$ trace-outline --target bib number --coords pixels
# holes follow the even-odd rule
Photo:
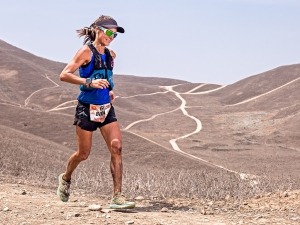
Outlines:
[[[109,102],[108,104],[100,105],[96,105],[90,104],[90,120],[95,122],[99,122],[103,123],[105,120],[110,110],[111,106],[111,105]]]

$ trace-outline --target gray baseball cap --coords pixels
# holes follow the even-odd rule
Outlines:
[[[116,21],[116,20],[109,16],[101,16],[96,22],[95,20],[95,25],[98,26],[103,27],[108,29],[113,28],[114,28],[120,33],[124,33],[125,31],[123,27],[119,26],[118,25]]]

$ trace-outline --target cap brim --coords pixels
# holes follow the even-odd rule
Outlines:
[[[126,32],[125,31],[124,28],[116,25],[103,25],[104,28],[109,28],[107,29],[113,28],[117,29],[117,32],[122,33]]]

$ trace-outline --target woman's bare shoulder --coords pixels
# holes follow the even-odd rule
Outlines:
[[[87,45],[85,45],[81,47],[77,52],[74,58],[75,58],[76,61],[81,61],[83,65],[88,63],[91,59],[92,53],[90,49]]]

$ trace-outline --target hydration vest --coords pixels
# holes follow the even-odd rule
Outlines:
[[[106,79],[109,83],[109,88],[107,89],[112,90],[114,87],[113,76],[113,72],[112,72],[114,64],[114,62],[109,50],[110,49],[105,48],[104,52],[106,59],[106,61],[103,60],[100,53],[97,50],[92,43],[87,46],[91,49],[94,57],[94,69],[91,75],[83,78],[91,78],[92,80],[97,79]],[[86,85],[80,85],[80,90],[83,91],[91,91],[95,88],[84,86]],[[83,77],[82,75],[79,76]]]

